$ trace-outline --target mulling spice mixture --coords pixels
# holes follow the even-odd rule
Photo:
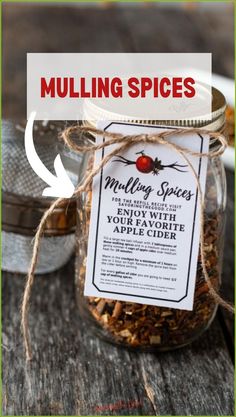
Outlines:
[[[82,247],[81,232],[78,238],[79,255],[82,261],[77,262],[77,289],[79,300],[79,306],[90,320],[90,323],[97,324],[94,328],[110,341],[130,347],[165,350],[182,346],[190,342],[209,326],[216,310],[216,304],[209,294],[208,286],[204,278],[199,253],[193,311],[189,311],[141,304],[94,297],[85,297],[83,294],[86,269],[86,257],[87,249]],[[222,215],[216,204],[216,189],[213,175],[208,174],[206,196],[205,220],[204,225],[206,267],[212,283],[217,290],[219,288],[220,280],[219,245],[219,235],[222,225]],[[86,199],[86,205],[83,237],[88,233],[92,193],[88,192]],[[79,216],[82,221],[84,215],[81,210]],[[86,238],[84,242],[86,246]]]

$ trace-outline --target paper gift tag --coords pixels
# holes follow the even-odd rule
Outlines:
[[[182,156],[165,145],[140,143],[132,146],[123,153],[114,156],[94,179],[92,191],[92,204],[89,235],[85,290],[85,295],[188,310],[192,310],[195,284],[200,234],[200,209],[196,179]],[[161,126],[152,126],[113,122],[100,124],[99,128],[112,132],[118,132],[126,135],[159,132],[170,128]],[[208,152],[209,144],[209,136],[192,133],[183,135],[173,135],[167,140],[196,152]],[[205,188],[207,157],[194,157],[187,155],[197,174],[203,193]],[[116,146],[115,144],[96,153],[95,165]],[[97,143],[103,142],[105,138],[98,136]]]

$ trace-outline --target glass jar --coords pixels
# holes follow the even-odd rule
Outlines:
[[[84,297],[84,285],[87,257],[87,244],[90,216],[92,193],[90,191],[77,200],[77,248],[76,271],[76,292],[80,313],[88,323],[88,327],[92,329],[108,341],[132,348],[138,348],[152,350],[169,350],[183,346],[191,342],[207,329],[215,316],[217,305],[209,294],[208,286],[204,279],[199,252],[193,310],[191,311],[146,305],[131,302],[119,301],[95,297]],[[226,184],[224,168],[221,159],[219,157],[208,160],[207,177],[206,181],[204,223],[205,237],[205,253],[207,270],[214,288],[219,290],[221,273],[226,197]],[[156,125],[183,126],[201,127],[208,130],[217,131],[224,129],[225,115],[225,99],[219,91],[212,88],[212,114],[209,122],[198,119],[194,121],[180,121],[176,122],[160,121],[155,122]],[[212,138],[210,144],[211,149],[220,145]],[[91,169],[94,160],[91,156],[87,169]]]
[[[32,254],[32,242],[36,230],[44,212],[49,208],[54,199],[50,197],[42,197],[42,193],[46,185],[44,181],[33,171],[27,159],[24,142],[25,121],[20,122],[12,120],[2,120],[2,127],[2,237],[2,270],[26,274],[30,265]],[[36,272],[40,274],[52,272],[62,267],[74,253],[75,247],[76,205],[75,199],[68,204],[56,209],[46,224],[37,266]],[[54,172],[54,161],[59,152],[65,168],[72,182],[76,184],[78,180],[78,169],[81,159],[75,152],[69,151],[59,142],[57,137],[59,133],[65,126],[64,122],[53,121],[47,122],[35,121],[34,126],[34,144],[40,159],[50,172]]]

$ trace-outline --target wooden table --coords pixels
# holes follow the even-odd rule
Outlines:
[[[8,415],[234,415],[233,396],[233,352],[232,317],[220,309],[210,329],[193,344],[178,351],[159,354],[136,353],[110,345],[93,336],[80,317],[75,303],[74,284],[74,258],[63,269],[55,273],[37,277],[32,296],[30,322],[35,360],[30,363],[25,363],[21,337],[19,312],[24,284],[24,276],[3,272],[3,414]],[[3,12],[4,32],[4,102],[3,113],[5,117],[14,118],[25,117],[25,52],[130,51],[182,51],[197,52],[212,51],[214,71],[229,76],[233,75],[233,25],[232,10],[227,5],[219,11],[214,4],[210,10],[166,10],[155,5],[151,6],[94,8],[90,7],[5,4]],[[223,295],[229,299],[233,299],[233,174],[227,171],[228,187],[227,224],[223,279]]]

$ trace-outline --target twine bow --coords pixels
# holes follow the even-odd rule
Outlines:
[[[76,197],[87,190],[91,185],[93,179],[109,161],[114,156],[123,152],[134,144],[143,143],[162,144],[174,150],[183,157],[187,164],[195,179],[198,191],[198,195],[200,206],[200,251],[202,268],[204,277],[209,289],[209,293],[217,304],[219,304],[230,312],[234,313],[234,307],[223,299],[221,297],[214,288],[207,271],[204,249],[204,199],[197,173],[186,154],[191,156],[212,158],[222,155],[227,146],[227,142],[222,133],[199,129],[180,129],[170,130],[159,133],[128,135],[124,135],[117,133],[113,133],[89,127],[81,127],[77,125],[68,128],[61,133],[61,137],[66,145],[72,150],[83,153],[90,152],[94,152],[112,145],[117,144],[115,148],[102,158],[101,162],[91,170],[77,187],[74,192],[73,197]],[[32,353],[28,320],[29,306],[30,298],[34,280],[41,240],[47,220],[56,208],[67,203],[69,199],[59,198],[53,202],[48,210],[44,213],[37,230],[34,241],[32,257],[30,266],[26,281],[21,310],[21,323],[27,360],[32,360]],[[210,150],[206,153],[195,152],[188,149],[172,143],[168,141],[169,136],[177,135],[192,134],[190,133],[206,134],[220,142],[220,146],[215,150]],[[98,144],[92,144],[89,146],[79,146],[72,140],[71,136],[75,134],[79,135],[85,132],[103,136],[106,140],[102,143]]]

